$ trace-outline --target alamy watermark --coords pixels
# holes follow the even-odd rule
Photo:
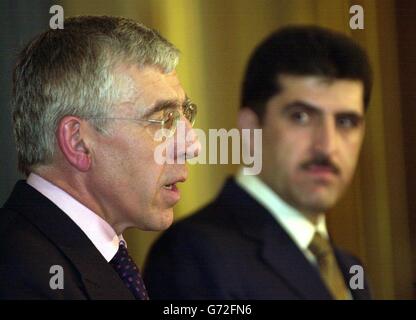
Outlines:
[[[60,265],[52,265],[50,268],[49,273],[54,275],[50,278],[49,283],[49,285],[52,290],[55,290],[60,289],[60,290],[64,289],[64,270],[62,266]]]
[[[228,131],[225,129],[209,129],[207,134],[202,129],[194,128],[186,133],[186,125],[184,121],[178,121],[176,129],[177,131],[174,137],[168,138],[168,133],[163,129],[158,130],[155,135],[154,140],[162,142],[155,148],[154,155],[155,162],[161,165],[178,163],[183,165],[186,161],[190,164],[244,164],[243,174],[248,175],[257,175],[261,172],[262,166],[262,129],[243,129],[239,130],[235,128]],[[231,140],[231,150],[230,147],[230,138]]]
[[[49,21],[49,25],[51,29],[64,29],[64,10],[62,6],[58,5],[53,5],[52,7],[51,5],[49,12],[50,14],[54,14],[50,19]]]
[[[364,289],[364,282],[365,284],[364,277],[364,270],[362,266],[360,265],[352,265],[350,268],[349,273],[352,275],[349,281],[349,285],[350,289],[355,290],[360,289]]]
[[[359,29],[364,29],[364,10],[362,6],[358,5],[354,5],[350,7],[349,12],[351,14],[353,14],[353,16],[351,16],[349,23],[349,25],[352,30]]]

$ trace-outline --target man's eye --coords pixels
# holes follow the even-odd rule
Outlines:
[[[357,127],[359,123],[359,119],[355,117],[349,116],[342,116],[337,118],[337,126],[347,129],[349,128],[353,128]]]
[[[153,113],[147,117],[150,120],[163,120],[164,116],[164,112],[162,111],[158,111]]]
[[[155,112],[154,113],[150,115],[149,119],[154,120],[160,121],[164,120],[169,117],[169,116],[173,111],[173,109],[169,108],[170,109],[166,109]]]
[[[295,112],[290,115],[292,121],[299,124],[306,124],[310,122],[310,116],[307,112],[303,111],[298,111],[300,112]]]

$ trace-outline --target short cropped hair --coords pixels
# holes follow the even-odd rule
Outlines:
[[[18,155],[18,168],[27,175],[35,166],[49,164],[53,159],[57,149],[55,133],[60,119],[68,114],[83,118],[104,118],[109,115],[115,105],[133,99],[135,89],[130,80],[116,69],[122,66],[154,66],[166,73],[173,71],[178,63],[179,51],[170,43],[155,31],[141,24],[126,18],[103,16],[81,16],[64,19],[64,29],[48,30],[35,37],[20,53],[14,68],[12,102],[14,132]],[[105,133],[106,120],[93,120],[93,124],[100,132]]]
[[[346,35],[324,28],[316,26],[287,26],[276,31],[259,44],[250,57],[243,81],[241,97],[241,107],[250,107],[262,119],[267,101],[273,96],[279,93],[281,89],[279,86],[278,79],[280,75],[319,76],[326,78],[331,81],[337,79],[360,80],[363,84],[364,90],[363,103],[366,111],[370,99],[372,83],[372,70],[366,52],[359,45]]]

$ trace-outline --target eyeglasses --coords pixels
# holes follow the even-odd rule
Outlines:
[[[147,122],[153,124],[159,124],[161,131],[157,132],[157,131],[150,133],[155,134],[159,137],[163,137],[164,136],[168,138],[172,137],[176,133],[177,124],[181,117],[181,112],[177,109],[169,108],[163,111],[163,118],[159,120],[160,119],[142,119],[136,118],[114,117],[90,117],[86,119],[94,119],[117,120],[126,120],[140,122]],[[197,111],[197,105],[193,103],[188,99],[184,104],[182,108],[182,113],[184,117],[188,120],[192,127],[195,122]]]

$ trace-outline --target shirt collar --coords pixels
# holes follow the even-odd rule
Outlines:
[[[316,226],[309,221],[302,213],[282,200],[278,195],[259,178],[253,175],[244,175],[241,167],[236,177],[237,184],[267,209],[293,240],[302,250],[307,250],[308,247],[316,231],[328,239],[328,234],[326,226],[325,215],[323,214],[318,217]]]
[[[31,172],[27,180],[27,183],[46,197],[64,212],[80,228],[106,260],[108,262],[114,257],[118,250],[120,241],[125,241],[122,235],[118,236],[112,227],[103,219],[63,190],[40,176]]]

